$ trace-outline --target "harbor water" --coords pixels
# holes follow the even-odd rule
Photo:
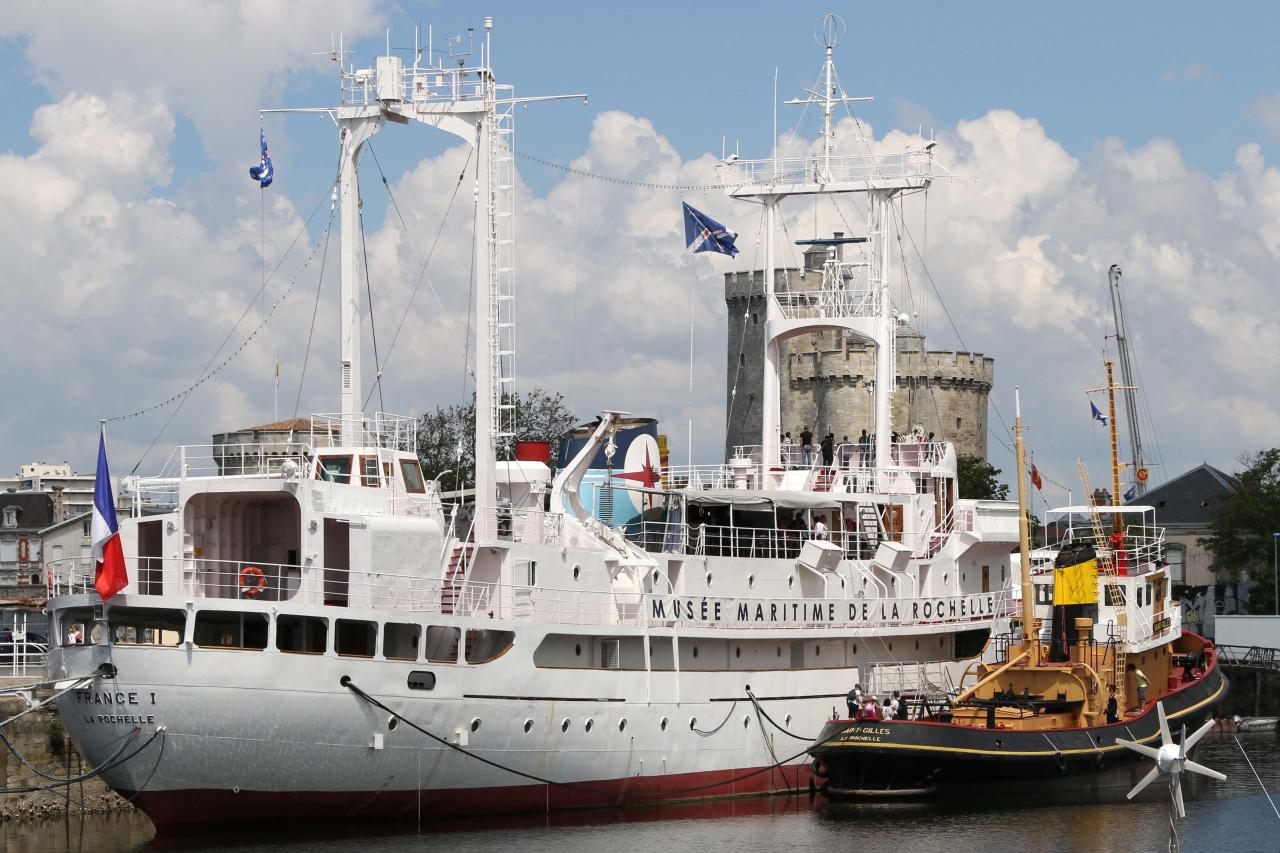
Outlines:
[[[482,819],[458,823],[405,826],[280,827],[223,835],[198,834],[157,837],[149,821],[137,812],[46,823],[11,823],[3,827],[5,850],[101,853],[126,850],[245,851],[291,850],[320,853],[360,848],[387,851],[447,850],[453,853],[480,851],[574,853],[624,848],[630,853],[681,851],[783,851],[823,853],[858,849],[952,853],[959,851],[1050,853],[1061,851],[1167,851],[1170,828],[1167,788],[1158,782],[1140,802],[1020,804],[1012,809],[1000,802],[978,802],[840,807],[802,796],[726,801],[678,806]],[[1189,775],[1184,781],[1187,817],[1177,825],[1182,851],[1280,851],[1280,822],[1245,757],[1245,751],[1269,792],[1280,790],[1280,736],[1268,732],[1239,734],[1244,753],[1232,735],[1211,734],[1202,741],[1195,759],[1228,775],[1224,783]]]

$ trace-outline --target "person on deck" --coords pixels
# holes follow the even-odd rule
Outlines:
[[[802,463],[805,468],[812,467],[814,450],[813,443],[813,434],[806,424],[800,434]]]
[[[834,453],[835,439],[834,434],[829,432],[821,441],[821,446],[820,444],[822,463],[824,467],[831,468],[834,463]]]
[[[873,720],[877,721],[881,719],[880,711],[880,707],[873,697],[867,697],[863,707],[862,719]]]
[[[1106,720],[1108,724],[1119,722],[1118,703],[1115,685],[1109,686],[1109,695],[1106,706]]]
[[[870,467],[871,457],[871,440],[866,429],[863,429],[857,441],[859,454],[859,466],[865,468]]]
[[[815,520],[812,533],[815,540],[827,541],[830,537],[827,525],[821,518]]]
[[[899,691],[894,691],[893,695],[894,705],[894,719],[899,720],[908,720],[908,704],[906,699],[900,695]]]
[[[1132,674],[1135,679],[1137,686],[1137,692],[1139,709],[1145,707],[1147,699],[1147,692],[1149,685],[1149,680],[1141,670],[1137,668],[1135,664],[1129,663],[1125,669]]]
[[[849,718],[856,718],[862,707],[862,692],[860,683],[854,685],[853,689],[850,690],[846,698]]]

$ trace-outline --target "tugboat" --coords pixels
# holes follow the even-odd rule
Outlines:
[[[1015,420],[1020,514],[1021,625],[1007,636],[994,638],[996,661],[972,666],[962,689],[948,705],[886,719],[859,711],[852,718],[829,720],[811,750],[816,782],[832,801],[1079,793],[1086,795],[1133,786],[1149,768],[1150,760],[1124,747],[1123,741],[1159,746],[1166,723],[1190,732],[1202,724],[1229,689],[1211,642],[1181,628],[1179,610],[1169,601],[1169,580],[1162,559],[1163,531],[1155,526],[1153,508],[1133,505],[1068,507],[1047,515],[1048,527],[1063,531],[1063,544],[1053,559],[1043,558],[1034,572],[1029,540],[1020,406]],[[1085,530],[1074,525],[1087,517]]]

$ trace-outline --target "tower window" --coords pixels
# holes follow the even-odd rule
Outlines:
[[[758,313],[754,312],[751,315],[753,325],[758,325],[759,322],[758,317]]]
[[[740,356],[740,365],[745,367],[746,363],[746,358],[745,353],[741,353]]]
[[[961,429],[962,425],[962,419],[958,416],[955,421],[955,428],[957,431]]]

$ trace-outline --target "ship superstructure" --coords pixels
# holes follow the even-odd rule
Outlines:
[[[877,346],[876,443],[803,459],[784,453],[778,437],[776,363],[760,447],[740,448],[724,465],[676,467],[637,483],[651,512],[620,529],[595,519],[581,501],[581,482],[598,451],[609,446],[623,412],[604,412],[573,460],[554,474],[543,462],[503,461],[512,434],[510,397],[514,374],[514,92],[495,80],[487,21],[478,65],[406,64],[396,55],[341,72],[339,200],[342,218],[340,413],[318,416],[286,446],[258,444],[179,447],[161,475],[136,481],[132,516],[121,525],[131,584],[105,604],[93,590],[93,563],[60,561],[51,572],[51,676],[79,682],[58,701],[68,729],[90,762],[162,827],[214,823],[523,811],[774,792],[806,785],[809,728],[853,687],[946,695],[1010,609],[1010,552],[1018,541],[1016,504],[959,499],[954,448],[923,438],[889,441],[897,318],[890,297],[889,203],[931,180],[932,151],[842,154],[835,151],[830,112],[846,100],[834,80],[833,37],[826,44],[822,150],[802,158],[726,161],[719,174],[731,196],[763,201],[766,219],[767,344],[816,329],[838,329]],[[418,463],[414,419],[363,410],[355,258],[358,150],[384,126],[414,122],[445,130],[475,146],[476,489],[473,505],[446,505]],[[833,252],[816,292],[780,294],[772,282],[775,220],[788,195],[850,194],[867,202],[865,257],[847,261]],[[117,760],[128,738],[148,745]],[[66,642],[72,626],[82,626],[85,643]]]

